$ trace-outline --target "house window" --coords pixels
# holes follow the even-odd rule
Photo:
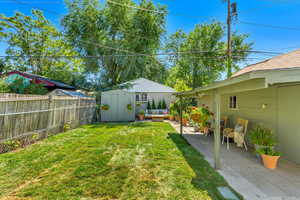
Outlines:
[[[235,96],[230,96],[229,107],[231,109],[237,109],[238,108],[237,105],[237,97]]]
[[[148,99],[147,93],[139,93],[141,94],[136,94],[136,101],[139,101],[146,102]]]
[[[147,101],[147,93],[143,93],[141,96],[141,100],[143,101]]]

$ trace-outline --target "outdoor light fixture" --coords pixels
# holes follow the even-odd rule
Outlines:
[[[262,104],[262,109],[265,109],[267,106],[267,104]]]

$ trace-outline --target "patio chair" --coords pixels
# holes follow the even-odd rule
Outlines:
[[[224,129],[227,128],[228,120],[228,116],[223,116],[221,119],[221,123],[220,121],[221,125],[221,131],[222,133]]]
[[[222,145],[224,142],[225,136],[227,140],[227,149],[229,149],[229,139],[232,138],[235,140],[239,140],[237,141],[244,146],[247,152],[247,146],[244,138],[247,132],[248,122],[248,120],[246,120],[240,118],[236,120],[238,121],[237,122],[234,129],[230,128],[226,128],[223,130]]]

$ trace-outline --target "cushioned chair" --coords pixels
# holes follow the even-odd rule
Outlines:
[[[229,139],[231,138],[235,139],[235,136],[239,141],[239,143],[243,143],[242,144],[245,148],[247,151],[247,146],[245,141],[244,139],[247,132],[248,122],[248,120],[240,119],[241,118],[237,119],[237,122],[234,129],[232,128],[225,128],[223,131],[222,145],[224,142],[225,136],[227,140],[227,149],[229,149]]]

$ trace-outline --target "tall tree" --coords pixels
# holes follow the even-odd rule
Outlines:
[[[188,87],[193,88],[204,86],[220,78],[226,67],[225,44],[222,40],[224,36],[224,30],[221,24],[217,22],[214,22],[210,24],[206,24],[196,25],[195,29],[188,34],[185,34],[180,30],[171,36],[166,46],[169,51],[173,52],[172,56],[170,57],[172,65],[169,71],[169,77],[167,81],[168,85],[173,86],[179,81],[180,85],[184,84]],[[235,34],[233,38],[233,49],[237,51],[233,59],[234,67],[237,68],[237,63],[243,60],[248,55],[247,50],[251,49],[251,44],[244,43],[248,35],[241,35]]]
[[[159,49],[160,45],[160,39],[165,31],[165,18],[166,12],[164,7],[157,7],[150,1],[142,0],[138,5],[131,0],[122,0],[106,1],[106,4],[100,5],[99,0],[67,0],[68,14],[63,18],[62,23],[66,31],[65,32],[69,39],[81,55],[96,57],[99,59],[90,59],[85,61],[90,71],[99,74],[102,81],[105,86],[111,86],[132,79],[139,77],[145,77],[154,80],[162,81],[164,69],[164,65],[154,56],[144,56],[156,53]],[[134,9],[134,7],[139,8],[141,9]]]
[[[12,17],[1,16],[1,19],[2,39],[8,43],[8,47],[6,50],[7,57],[4,65],[12,66],[13,69],[30,72],[68,83],[74,82],[75,78],[79,76],[79,73],[83,71],[83,64],[81,59],[76,57],[78,55],[69,44],[65,42],[59,31],[46,19],[41,11],[37,10],[32,10],[32,16],[27,16],[22,13],[18,12]]]

